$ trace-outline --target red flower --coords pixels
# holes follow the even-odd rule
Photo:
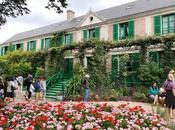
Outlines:
[[[69,118],[68,121],[69,123],[73,123],[74,120],[71,118]]]
[[[33,128],[31,126],[26,129],[27,130],[33,130]]]
[[[66,113],[64,113],[63,118],[64,121],[66,121],[68,116],[68,114]]]
[[[91,130],[98,130],[98,128],[94,128]]]
[[[17,124],[17,122],[15,121],[11,123],[13,124],[12,125],[16,126]]]

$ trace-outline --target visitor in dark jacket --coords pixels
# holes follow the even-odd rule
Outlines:
[[[37,78],[34,84],[35,92],[35,101],[39,101],[41,97],[41,89],[42,88],[41,84],[42,86],[40,78]]]
[[[32,94],[30,90],[30,87],[32,83],[33,85],[33,80],[32,75],[29,74],[26,80],[27,89],[26,90],[26,99],[29,100],[30,100]]]

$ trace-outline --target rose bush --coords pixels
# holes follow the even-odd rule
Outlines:
[[[124,104],[117,106],[111,106],[107,104],[80,103],[62,102],[63,103],[53,104],[47,103],[43,104],[25,103],[19,103],[7,106],[0,108],[0,129],[15,130],[19,130],[17,129],[24,130],[103,130],[101,129],[110,130],[121,130],[125,129],[130,130],[149,130],[156,129],[161,130],[168,129],[165,121],[158,115],[147,112],[140,106],[133,107],[129,107],[128,104]]]

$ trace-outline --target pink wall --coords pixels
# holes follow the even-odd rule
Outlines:
[[[108,40],[111,41],[113,40],[113,24],[110,24],[108,28]]]
[[[151,16],[151,35],[154,35],[154,16]]]
[[[73,41],[76,42],[77,42],[77,32],[75,30],[73,33]]]
[[[144,36],[146,33],[146,18],[144,17],[140,18],[136,18],[135,21],[135,36]]]

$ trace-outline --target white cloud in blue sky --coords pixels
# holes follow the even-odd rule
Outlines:
[[[1,27],[0,32],[0,43],[4,42],[6,40],[16,34],[22,32],[37,28],[43,26],[58,22],[62,21],[66,19],[66,10],[70,9],[74,11],[75,11],[77,17],[78,16],[83,15],[87,13],[90,9],[90,8],[94,11],[96,11],[111,7],[126,3],[133,1],[135,0],[68,0],[68,5],[67,9],[65,9],[63,14],[58,14],[56,13],[52,10],[48,10],[43,7],[47,4],[47,1],[49,0],[27,0],[28,2],[28,6],[31,11],[31,13],[27,15],[21,16],[17,18],[12,18],[8,19],[7,23]]]

